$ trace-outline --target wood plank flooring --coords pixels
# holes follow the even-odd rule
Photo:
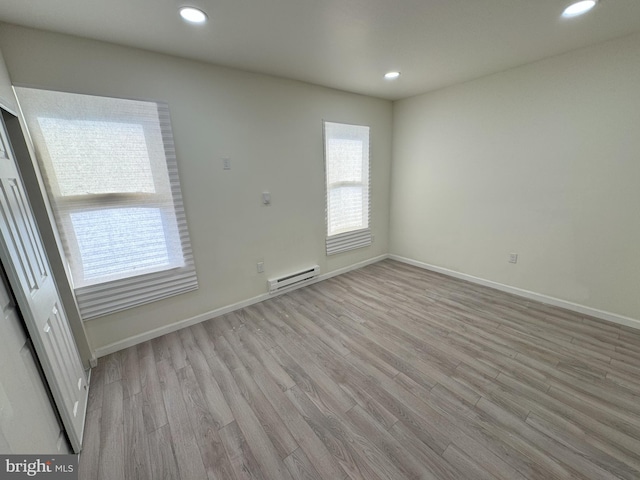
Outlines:
[[[191,327],[102,358],[93,373],[83,453],[80,459],[80,479],[231,479],[366,479],[640,479],[640,332],[395,262],[387,260]]]

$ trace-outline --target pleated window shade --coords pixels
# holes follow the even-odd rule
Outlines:
[[[16,93],[31,137],[73,279],[76,296],[82,317],[86,320],[196,289],[198,285],[183,205],[168,106],[161,102],[139,101],[16,87]]]
[[[328,256],[346,251],[371,245],[369,186],[370,182],[369,147],[369,127],[329,122],[324,121],[324,143],[326,186],[326,215],[327,227],[326,250]]]

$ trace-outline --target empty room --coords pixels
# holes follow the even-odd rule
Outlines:
[[[425,0],[412,2],[279,0],[275,2],[204,0],[190,2],[139,0],[29,2],[4,0],[0,6],[0,295],[0,478],[135,479],[213,480],[382,479],[639,479],[640,471],[640,3],[636,0]]]

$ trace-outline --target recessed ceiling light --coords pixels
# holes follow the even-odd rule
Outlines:
[[[570,5],[566,8],[562,14],[563,18],[570,18],[578,16],[583,14],[589,11],[595,7],[598,0],[583,0],[574,3]]]
[[[186,21],[192,23],[196,23],[198,24],[206,22],[207,16],[202,10],[192,7],[182,7],[179,11],[181,17]]]
[[[390,79],[388,80],[396,79],[400,76],[400,72],[396,71],[389,71],[391,72],[387,72],[384,76],[385,79]]]

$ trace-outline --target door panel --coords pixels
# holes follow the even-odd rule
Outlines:
[[[39,454],[46,453],[67,453],[67,445],[62,445],[63,449],[59,452],[57,443],[62,431],[37,365],[30,341],[25,331],[14,301],[8,290],[4,273],[0,267],[0,453],[10,453]]]
[[[74,451],[80,451],[87,397],[87,385],[83,367],[52,276],[37,229],[12,152],[3,120],[0,120],[0,141],[2,145],[0,153],[0,252],[9,281],[16,298],[67,433]]]
[[[3,206],[0,210],[2,214],[4,223],[7,226],[11,241],[10,251],[18,261],[16,262],[17,272],[23,285],[28,288],[32,295],[38,288],[38,284],[42,284],[46,278],[46,272],[38,272],[34,252],[34,247],[32,239],[27,237],[24,226],[17,222],[17,218],[24,217],[18,206],[21,200],[17,186],[17,179],[2,179],[0,182],[0,202]],[[5,157],[4,160],[11,160]]]

